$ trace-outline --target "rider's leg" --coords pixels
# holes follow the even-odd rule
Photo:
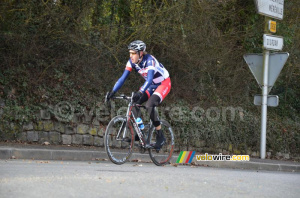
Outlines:
[[[160,149],[163,144],[164,144],[166,140],[161,129],[161,126],[160,121],[158,116],[158,112],[155,109],[155,107],[159,105],[161,101],[161,98],[157,95],[153,94],[147,102],[146,104],[146,108],[152,122],[156,129],[157,134],[156,137],[156,142],[154,146],[155,148]]]
[[[154,147],[157,149],[160,149],[161,147],[165,142],[166,141],[162,131],[160,122],[157,111],[155,111],[155,107],[159,105],[169,93],[171,88],[171,83],[170,78],[167,78],[159,85],[155,91],[151,96],[146,104],[146,107],[154,126],[155,126],[157,133],[156,139],[156,143]]]
[[[140,105],[148,100],[148,96],[147,93],[144,93],[140,99],[135,103]],[[134,108],[132,110],[135,118],[141,117],[141,113],[140,108],[136,107],[132,107]]]
[[[155,111],[155,107],[159,105],[161,101],[160,97],[156,95],[152,95],[147,102],[146,105],[145,104],[148,113],[152,122],[156,129],[160,129],[160,122],[157,111]]]

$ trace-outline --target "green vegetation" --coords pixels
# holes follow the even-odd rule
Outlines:
[[[74,105],[79,113],[83,107],[90,109],[98,103],[102,103],[105,93],[110,90],[123,71],[128,57],[127,44],[133,40],[142,39],[147,45],[147,51],[160,60],[170,72],[173,89],[161,107],[179,107],[183,109],[181,121],[171,121],[174,126],[178,145],[185,147],[191,147],[201,141],[205,141],[204,147],[236,149],[245,152],[249,149],[259,151],[260,127],[260,108],[253,105],[253,96],[261,91],[243,59],[245,53],[262,53],[262,38],[264,27],[264,17],[256,13],[254,0],[190,0],[92,0],[88,1],[76,0],[33,0],[29,1],[3,0],[0,4],[0,104],[3,100],[0,126],[1,134],[21,131],[20,127],[30,120],[36,121],[35,111],[46,106],[54,106],[61,101],[67,101]],[[300,0],[285,0],[284,20],[277,20],[277,35],[283,36],[285,43],[283,51],[289,52],[290,56],[270,94],[278,95],[280,99],[280,107],[268,108],[267,151],[271,150],[295,154],[300,154],[300,67],[299,63],[300,53]],[[241,107],[243,111],[243,119],[220,119],[212,122],[206,119],[197,122],[190,119],[190,111],[197,106],[202,108],[206,111],[212,107],[219,109],[226,107]],[[132,74],[120,92],[127,93],[137,90],[143,81],[136,74]],[[176,114],[165,111],[169,119]]]

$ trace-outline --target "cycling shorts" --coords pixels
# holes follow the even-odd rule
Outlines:
[[[146,90],[147,96],[148,94],[148,100],[152,94],[158,95],[159,96],[161,100],[160,102],[162,102],[166,96],[167,96],[171,89],[171,82],[170,78],[169,78],[165,79],[165,80],[161,82],[161,84],[157,86],[158,85],[150,85],[150,87]]]

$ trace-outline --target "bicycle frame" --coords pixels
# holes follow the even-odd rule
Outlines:
[[[122,125],[118,132],[116,139],[117,140],[122,140],[126,137],[128,130],[127,132],[128,127],[126,126],[129,126],[130,130],[132,130],[132,126],[133,125],[134,128],[137,133],[141,144],[144,148],[146,144],[149,143],[150,138],[148,134],[147,141],[146,142],[141,131],[136,122],[136,119],[133,113],[132,114],[132,109],[134,106],[141,107],[145,107],[141,105],[134,104],[132,100],[134,92],[133,91],[131,97],[122,96],[118,97],[114,97],[114,98],[119,99],[129,100],[130,98],[130,102],[129,102],[126,114],[127,121],[122,123]],[[123,127],[125,127],[124,133],[123,133],[121,138],[120,139],[121,131],[123,131]],[[150,132],[151,128],[149,128],[149,132]],[[133,124],[131,125],[130,122],[131,122]],[[150,122],[151,124],[151,119]],[[151,133],[147,133],[149,134]]]

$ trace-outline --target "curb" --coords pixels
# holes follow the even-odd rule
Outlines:
[[[93,160],[107,161],[108,159],[106,152],[102,149],[98,151],[86,150],[66,150],[48,149],[24,148],[0,147],[0,159],[21,159],[44,160],[63,160],[86,161],[95,161]],[[149,154],[132,153],[131,160],[135,160],[137,159],[148,162],[152,162],[149,156]],[[177,156],[173,156],[172,158],[176,157]]]
[[[204,166],[212,167],[217,168],[224,168],[241,169],[245,169],[261,171],[263,170],[268,171],[274,171],[293,172],[300,172],[300,164],[296,165],[292,164],[269,163],[261,162],[254,162],[250,161],[244,162],[238,162],[218,161],[212,161],[210,162],[196,162],[197,165]]]
[[[0,149],[0,159],[4,160],[11,159],[20,159],[43,160],[60,160],[83,161],[108,161],[107,155],[103,147],[98,150],[90,150],[68,149],[69,148],[61,149],[35,148],[17,148],[9,146],[2,146]],[[284,161],[272,160],[266,160],[254,159],[251,161],[238,162],[222,161],[199,161],[193,160],[193,164],[177,164],[175,165],[196,166],[202,166],[216,168],[244,169],[262,171],[262,170],[269,171],[296,172],[300,172],[300,163],[288,162]],[[134,152],[131,157],[130,161],[135,162],[152,163],[148,153],[142,154]],[[179,155],[173,155],[170,161],[172,165],[174,165]]]

